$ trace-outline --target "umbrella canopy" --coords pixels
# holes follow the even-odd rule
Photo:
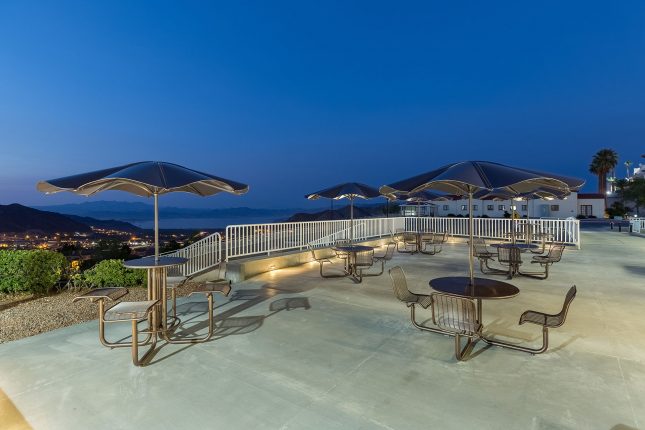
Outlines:
[[[399,192],[407,192],[412,193],[432,189],[460,195],[467,195],[469,199],[469,269],[471,284],[474,284],[473,255],[473,222],[472,201],[474,193],[481,190],[492,191],[496,189],[507,191],[515,195],[531,192],[544,187],[565,192],[579,189],[584,184],[584,180],[567,176],[508,166],[497,163],[485,161],[464,161],[446,165],[435,170],[380,187],[380,193],[387,194]]]
[[[187,192],[203,196],[208,196],[221,192],[227,192],[235,194],[244,194],[249,190],[247,185],[184,167],[173,163],[148,161],[133,163],[116,167],[40,182],[36,185],[39,191],[49,194],[64,191],[68,191],[87,196],[108,190],[119,190],[146,197],[173,192]]]
[[[111,190],[119,190],[146,197],[154,196],[155,224],[155,259],[159,258],[158,195],[174,192],[186,192],[204,196],[209,196],[222,192],[226,192],[239,195],[248,192],[247,185],[184,167],[173,163],[145,161],[56,179],[38,182],[37,186],[38,190],[47,194],[67,191],[86,196],[93,195],[102,191]]]
[[[394,193],[393,195],[395,199],[410,202],[427,202],[441,200],[445,200],[448,198],[444,195],[441,195],[433,193],[429,191],[421,191],[414,193]]]
[[[346,198],[350,200],[350,240],[354,241],[353,220],[353,202],[355,198],[368,199],[382,196],[377,189],[361,183],[350,182],[336,185],[317,192],[305,195],[305,198],[312,200],[316,200],[320,198],[326,198],[336,200]]]
[[[339,184],[311,194],[306,195],[305,198],[312,200],[315,200],[321,198],[328,198],[336,200],[347,198],[351,200],[356,198],[367,199],[378,197],[381,195],[377,189],[364,184],[351,182],[352,183],[347,183]]]
[[[584,185],[584,180],[567,176],[508,166],[497,163],[485,161],[464,161],[446,165],[438,169],[380,187],[381,193],[388,194],[398,192],[416,192],[431,189],[462,195],[467,195],[483,189],[491,191],[495,189],[505,189],[514,194],[518,194],[532,191],[541,187],[545,187],[563,190],[576,190]]]

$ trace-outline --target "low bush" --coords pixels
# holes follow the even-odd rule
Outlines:
[[[9,293],[29,292],[36,294],[45,294],[60,281],[66,271],[68,263],[65,257],[60,253],[44,250],[1,250],[0,255],[0,292]]]
[[[143,269],[130,269],[125,267],[122,260],[110,259],[112,260],[104,260],[95,265],[78,276],[74,284],[81,283],[87,286],[95,288],[102,287],[123,287],[127,288],[143,286],[147,283],[146,271]]]

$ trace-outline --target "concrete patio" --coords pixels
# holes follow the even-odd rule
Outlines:
[[[474,356],[466,362],[455,361],[453,338],[419,331],[410,325],[408,309],[394,298],[387,273],[356,285],[348,279],[320,279],[316,263],[273,271],[234,285],[230,300],[217,299],[218,336],[206,344],[193,346],[164,346],[146,368],[132,367],[129,349],[108,350],[98,343],[96,321],[0,345],[0,412],[0,426],[23,419],[36,429],[204,429],[208,428],[239,429],[620,429],[645,428],[645,319],[642,312],[645,301],[645,238],[607,232],[584,232],[582,250],[568,250],[547,281],[520,278],[509,281],[521,289],[520,295],[512,299],[484,302],[484,331],[511,340],[535,345],[541,341],[541,330],[535,325],[516,325],[520,314],[527,309],[558,312],[567,289],[575,283],[579,290],[564,327],[551,331],[551,349],[539,356],[476,344]],[[442,253],[434,256],[396,254],[389,266],[402,265],[415,292],[429,292],[428,280],[434,277],[467,273],[467,249],[464,244],[446,244]],[[180,311],[200,322],[195,328],[203,331],[204,303],[198,298],[181,301]],[[128,333],[127,323],[120,333]]]

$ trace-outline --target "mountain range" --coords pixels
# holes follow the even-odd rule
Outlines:
[[[98,220],[93,218],[65,215],[56,212],[39,210],[18,204],[12,204],[8,205],[0,205],[0,233],[24,233],[37,232],[45,234],[60,233],[92,233],[92,226],[96,227],[117,229],[122,231],[135,232],[141,231],[141,229],[129,223],[115,220]]]
[[[153,205],[140,202],[95,201],[75,204],[67,204],[43,206],[35,206],[36,209],[55,212],[63,214],[106,220],[112,219],[137,222],[142,221],[150,221],[153,217],[154,209]],[[299,211],[308,212],[304,209],[257,209],[245,207],[214,209],[167,207],[162,205],[159,209],[159,217],[165,219],[233,218],[238,217],[243,218],[248,217],[285,218]]]

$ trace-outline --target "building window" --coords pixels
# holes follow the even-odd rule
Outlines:
[[[506,206],[504,205],[499,205],[498,208],[498,210],[505,210],[506,208]]]
[[[473,210],[476,210],[474,211],[478,210],[478,205],[473,205]]]
[[[521,208],[522,211],[527,211],[528,207],[527,205],[522,205]]]
[[[591,205],[580,205],[580,215],[588,216],[592,216],[593,214],[593,209],[592,211],[593,206]]]
[[[449,209],[449,205],[443,205],[443,209],[444,211],[448,211]]]
[[[467,205],[461,205],[461,209],[462,211],[466,211],[467,209]]]
[[[487,204],[487,210],[489,211],[493,211],[494,209],[494,205],[489,204],[488,206]]]
[[[560,209],[559,210],[559,205],[551,205],[550,208],[551,211],[559,211]]]

